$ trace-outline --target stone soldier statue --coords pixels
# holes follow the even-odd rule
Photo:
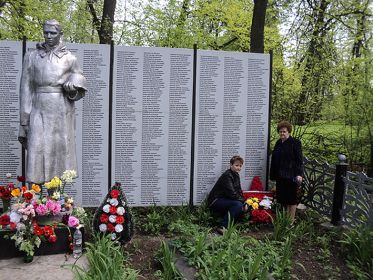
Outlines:
[[[75,56],[69,52],[62,43],[63,29],[57,20],[47,20],[43,26],[43,31],[45,42],[37,44],[36,50],[26,53],[23,65],[20,90],[20,121],[19,140],[27,150],[27,162],[26,181],[36,183],[41,183],[49,181],[55,176],[60,177],[65,170],[77,170],[77,166],[75,146],[75,108],[74,103],[85,95],[86,90],[86,80],[82,73]]]

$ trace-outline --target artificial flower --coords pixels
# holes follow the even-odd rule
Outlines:
[[[117,237],[117,236],[115,232],[114,231],[111,235],[111,240],[115,240]]]
[[[113,232],[115,229],[113,225],[109,223],[108,225],[107,223],[107,229],[109,232]]]
[[[24,184],[21,188],[22,193],[26,192],[27,190],[27,188]]]
[[[17,225],[18,224],[14,222],[10,222],[9,227],[10,225],[10,229],[13,231],[16,230]]]
[[[254,209],[258,209],[259,207],[259,206],[258,202],[253,202],[252,205],[253,210]]]
[[[23,198],[27,201],[25,202],[30,202],[33,197],[33,194],[29,191],[28,191],[24,193],[23,196]]]
[[[25,177],[23,176],[17,176],[17,181],[21,182],[25,182]]]
[[[123,225],[119,224],[118,223],[115,227],[115,231],[118,233],[122,232],[123,230]]]
[[[122,216],[117,216],[116,219],[116,223],[119,224],[123,224],[124,222],[124,217]]]
[[[120,215],[124,215],[125,211],[124,207],[118,207],[117,210],[117,214]]]
[[[116,223],[116,215],[110,215],[109,217],[109,221],[112,223]]]
[[[113,198],[118,198],[118,197],[120,194],[120,190],[114,189],[112,191],[111,189],[110,196]]]
[[[54,234],[54,231],[52,227],[46,225],[44,228],[44,234],[47,238],[48,237]]]
[[[117,208],[114,206],[110,206],[109,212],[111,213],[109,214],[115,214],[117,212]]]
[[[111,205],[107,204],[103,206],[103,210],[105,213],[109,213],[110,211],[110,206]]]
[[[109,203],[111,204],[109,205],[116,206],[119,204],[119,203],[117,199],[113,198],[111,199],[110,199]]]
[[[57,177],[55,177],[49,182],[44,183],[44,185],[45,185],[47,189],[54,189],[60,187],[62,185],[62,181]]]
[[[11,191],[11,195],[14,197],[19,197],[21,194],[21,192],[19,188],[16,188]]]
[[[1,216],[0,217],[0,225],[4,227],[5,226],[10,224],[10,216],[6,214]]]
[[[53,235],[50,235],[48,239],[48,242],[53,243],[55,243],[57,239],[57,237],[54,233]]]
[[[41,204],[37,206],[35,210],[36,212],[39,216],[43,216],[48,214],[48,210],[49,211],[47,206],[43,204]]]
[[[35,224],[33,230],[34,230],[34,234],[38,236],[40,236],[44,234],[43,228],[42,228],[39,226]]]
[[[101,214],[100,217],[100,221],[103,223],[107,223],[109,219],[109,216],[106,214]]]
[[[70,215],[68,222],[68,226],[71,227],[77,227],[79,224],[79,219],[75,218],[77,217],[71,216]]]
[[[60,192],[56,191],[57,192],[53,192],[52,197],[52,199],[57,200],[61,199],[60,198]]]
[[[12,177],[12,174],[10,173],[6,173],[6,178],[8,178],[8,179]]]
[[[99,227],[100,232],[106,232],[107,230],[107,225],[105,224],[100,224]]]
[[[35,193],[39,193],[41,190],[40,186],[36,184],[32,184],[32,189]]]
[[[67,183],[72,183],[74,178],[78,177],[77,176],[77,172],[74,170],[65,170],[63,173],[63,175],[61,177],[62,180]]]
[[[10,214],[10,221],[14,223],[19,223],[22,217],[23,216],[19,214],[15,211],[12,211]]]

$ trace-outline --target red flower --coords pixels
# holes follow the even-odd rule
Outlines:
[[[10,191],[14,189],[14,184],[11,183],[7,185],[8,190],[10,190]]]
[[[110,194],[112,198],[118,198],[119,194],[120,196],[120,191],[116,189],[115,189],[111,191]]]
[[[33,198],[33,194],[30,192],[25,192],[23,195],[24,199],[28,202]]]
[[[47,237],[49,237],[53,235],[54,233],[53,228],[49,226],[45,226],[44,229],[44,235]]]
[[[100,219],[101,222],[103,223],[107,223],[108,222],[108,218],[109,218],[107,214],[101,214]]]
[[[25,177],[23,176],[17,176],[17,181],[21,182],[25,182]]]
[[[117,210],[118,209],[114,206],[110,206],[109,212],[112,214],[116,214]]]
[[[35,223],[34,228],[34,234],[38,236],[44,235],[43,234],[43,229],[37,225]]]
[[[16,228],[17,224],[13,222],[10,222],[10,229],[12,230],[16,230]]]
[[[107,225],[107,229],[109,232],[113,232],[115,229],[115,227],[110,223],[108,224]]]
[[[123,224],[124,222],[124,217],[122,216],[117,216],[116,219],[116,223],[119,224]]]
[[[5,226],[10,224],[10,216],[8,215],[3,215],[1,216],[0,217],[0,225]]]
[[[49,236],[48,241],[51,243],[55,243],[57,239],[57,237],[54,233],[53,235]]]
[[[21,188],[21,190],[23,193],[27,191],[27,186],[23,185]]]
[[[72,241],[72,236],[70,234],[68,237],[68,241]]]
[[[256,209],[251,212],[252,217],[252,221],[256,223],[267,223],[271,222],[271,218],[272,212],[269,208],[268,210],[262,209]]]
[[[72,243],[71,244],[70,242],[69,247],[70,252],[72,252],[74,247]]]
[[[0,197],[5,200],[9,200],[11,197],[11,191],[9,190],[5,190],[4,192],[0,193]]]

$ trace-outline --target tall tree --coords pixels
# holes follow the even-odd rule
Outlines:
[[[250,51],[256,53],[263,53],[264,51],[264,34],[265,18],[268,1],[269,0],[254,0],[254,5],[250,37]]]
[[[99,38],[100,44],[110,44],[113,38],[113,31],[114,19],[116,4],[116,0],[104,0],[101,20],[99,17],[96,9],[96,5],[103,4],[101,2],[97,4],[95,0],[87,0],[88,5],[93,19],[93,24],[97,31]]]

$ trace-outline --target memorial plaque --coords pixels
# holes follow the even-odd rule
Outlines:
[[[247,189],[253,177],[257,175],[266,180],[267,145],[268,135],[269,77],[269,55],[245,53],[209,51],[200,50],[197,56],[197,91],[196,114],[195,160],[194,173],[194,195],[193,200],[194,204],[198,204],[204,199],[219,177],[229,166],[229,159],[234,155],[240,155],[245,159],[244,167],[240,174],[242,188]]]
[[[19,82],[21,77],[22,67],[22,42],[4,41],[0,41],[0,124],[0,184],[11,183],[9,182],[16,183],[14,178],[18,175],[21,175],[22,169],[21,159],[22,155],[22,147],[18,140],[19,118]],[[10,172],[13,176],[11,180],[5,180],[6,174]]]
[[[121,182],[130,205],[181,205],[189,202],[190,159],[191,142],[192,72],[193,51],[181,49],[125,47],[115,47],[114,67],[113,126],[113,164],[112,175],[113,181]]]
[[[76,103],[76,148],[79,172],[79,176],[75,181],[73,188],[66,188],[67,193],[74,196],[76,204],[86,207],[91,207],[98,206],[107,193],[109,187],[108,182],[109,166],[108,162],[109,142],[109,85],[110,63],[110,45],[86,44],[67,44],[68,49],[78,57],[79,64],[87,81],[88,91],[85,97]]]

